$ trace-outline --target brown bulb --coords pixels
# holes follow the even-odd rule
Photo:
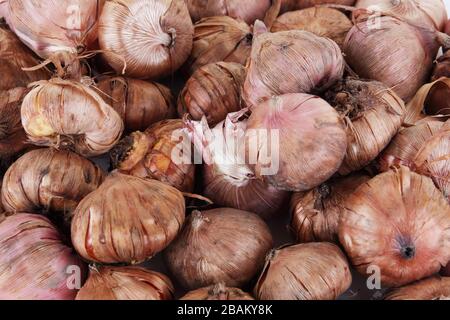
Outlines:
[[[322,242],[320,243],[312,243],[290,246],[275,250],[268,255],[266,265],[258,281],[254,290],[255,296],[260,300],[335,300],[351,286],[352,278],[347,260],[345,256],[337,246],[330,243]]]
[[[245,292],[238,288],[233,288],[227,287],[223,284],[219,284],[206,287],[202,288],[189,292],[179,300],[254,300],[254,298],[249,294]]]
[[[81,201],[75,210],[71,228],[72,243],[80,255],[87,260],[103,263],[122,263],[137,264],[150,258],[167,247],[181,229],[185,216],[185,201],[183,195],[176,189],[168,185],[155,180],[145,180],[140,178],[113,172],[96,191],[92,192]]]
[[[380,82],[374,81],[368,81],[348,78],[337,84],[325,94],[327,101],[340,113],[346,124],[347,137],[348,143],[346,156],[338,174],[346,175],[352,172],[362,169],[371,163],[386,147],[402,126],[405,115],[405,103],[392,90]]]
[[[22,68],[34,67],[40,63],[39,59],[17,38],[13,32],[8,29],[0,23],[0,73],[2,77],[0,81],[0,91],[12,89],[19,87],[26,87],[31,83],[36,81],[49,79],[51,75],[49,71],[43,68],[35,71],[24,71]]]
[[[144,132],[135,132],[121,140],[115,148],[109,152],[114,166],[123,173],[146,179],[155,179],[168,184],[182,191],[187,192],[193,191],[194,185],[195,166],[192,158],[185,154],[177,152],[181,150],[191,152],[192,148],[191,140],[187,134],[183,121],[179,119],[174,120],[166,120],[156,123]]]
[[[273,245],[273,241],[268,227],[261,218],[252,213],[234,209],[223,208],[201,212],[195,210],[187,220],[182,232],[166,251],[165,256],[168,267],[180,283],[187,289],[195,289],[217,283],[223,283],[227,286],[240,287],[248,283],[261,269],[264,263],[264,258]]]
[[[58,211],[66,214],[65,218],[70,222],[73,211],[81,200],[90,193],[97,189],[103,181],[105,174],[102,169],[88,160],[72,152],[45,148],[30,151],[17,160],[8,170],[3,178],[2,193],[2,201],[6,210],[13,212]]]
[[[97,86],[101,95],[105,102],[113,107],[123,119],[126,132],[131,132],[139,130],[145,130],[155,123],[167,119],[175,118],[176,111],[173,97],[169,88],[158,83],[122,77],[111,77],[100,80]]]
[[[362,184],[371,179],[365,174],[354,174],[349,176],[331,180],[309,191],[305,192],[296,193],[292,196],[291,203],[291,213],[292,217],[291,226],[292,231],[298,242],[302,243],[307,242],[316,242],[321,241],[338,242],[338,227],[340,216],[344,208],[345,200]]]
[[[194,120],[200,120],[205,116],[209,125],[213,126],[224,120],[229,113],[239,111],[244,105],[241,96],[241,88],[245,78],[245,67],[237,63],[219,62],[206,65],[196,70],[186,84],[180,95],[178,102],[178,112],[181,117],[188,112]]]
[[[227,16],[216,16],[203,19],[194,25],[195,30],[194,35],[193,49],[186,63],[186,73],[193,74],[197,69],[210,63],[221,62],[233,62],[245,65],[246,61],[250,54],[253,40],[252,28],[243,21],[234,19]]]
[[[174,288],[169,278],[160,273],[136,267],[119,267],[100,266],[96,267],[91,267],[88,279],[78,293],[75,300],[173,300]]]
[[[329,38],[333,40],[342,48],[346,35],[353,25],[349,18],[343,13],[335,9],[324,7],[314,7],[301,10],[287,12],[279,16],[272,26],[271,31],[276,32],[292,30],[305,30],[313,33],[319,36]]]
[[[22,102],[29,90],[25,88],[20,87],[3,91],[0,90],[0,159],[7,165],[10,159],[27,148],[32,147],[27,142],[27,137],[25,132],[21,123],[20,111]]]

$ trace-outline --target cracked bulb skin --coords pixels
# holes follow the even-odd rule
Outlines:
[[[436,187],[431,179],[413,172],[405,167],[399,167],[378,176],[359,187],[346,201],[339,225],[339,238],[353,266],[362,274],[366,274],[369,266],[376,266],[380,269],[382,285],[388,287],[398,287],[419,280],[437,273],[450,260],[450,207],[443,195]]]
[[[186,4],[184,0],[124,0],[119,2],[111,0],[107,0],[99,20],[99,40],[100,48],[105,51],[103,55],[105,59],[118,74],[123,73],[134,78],[160,78],[174,73],[186,60],[191,53],[194,29]]]

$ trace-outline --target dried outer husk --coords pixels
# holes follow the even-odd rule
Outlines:
[[[256,155],[256,160],[251,162],[254,171],[257,177],[262,179],[278,189],[289,191],[304,191],[312,189],[329,179],[340,167],[345,156],[347,147],[347,136],[343,121],[336,110],[331,107],[326,101],[318,97],[307,94],[286,94],[279,96],[275,96],[263,103],[253,110],[247,125],[248,130],[258,133],[261,138],[246,145],[247,149],[246,153],[252,157]],[[268,138],[264,139],[260,132],[265,133]]]
[[[271,29],[272,32],[286,31],[291,30],[305,30],[319,36],[329,38],[333,40],[342,48],[346,35],[353,25],[350,19],[343,13],[336,9],[324,7],[314,7],[301,10],[293,11],[285,13],[278,17],[274,23]]]
[[[86,267],[79,257],[69,247],[64,244],[58,231],[50,221],[43,216],[35,214],[20,213],[18,214],[10,215],[0,221],[0,299],[5,300],[73,300],[77,293],[76,286],[82,284]]]
[[[398,287],[419,280],[437,273],[450,260],[450,206],[442,194],[435,186],[430,178],[413,172],[406,167],[401,167],[381,174],[359,187],[345,202],[345,210],[341,215],[339,226],[339,235],[340,241],[353,265],[362,274],[367,274],[369,266],[377,266],[380,272],[382,285],[389,287]]]
[[[45,69],[41,69],[34,71],[25,71],[21,68],[26,68],[33,67],[40,64],[39,60],[34,56],[33,52],[29,50],[26,46],[21,43],[14,33],[2,26],[0,21],[0,73],[2,77],[0,81],[0,91],[12,89],[19,87],[27,87],[28,84],[39,80],[45,80],[50,78],[50,72]]]
[[[348,289],[352,282],[352,278],[348,263],[346,258],[342,251],[335,245],[327,242],[309,243],[283,247],[273,251],[267,257],[266,265],[254,289],[255,297],[259,300],[332,300],[336,299]]]
[[[413,125],[402,129],[391,142],[389,146],[384,150],[379,159],[379,167],[380,171],[384,172],[394,167],[401,165],[414,168],[414,160],[417,155],[428,142],[434,136],[442,129],[444,123],[436,118],[425,118]]]
[[[99,95],[93,88],[78,82],[54,78],[48,81],[35,82],[34,87],[24,99],[21,110],[22,124],[31,142],[41,146],[52,146],[63,149],[67,148],[85,156],[97,156],[107,152],[120,140],[124,127],[123,121],[120,116],[112,107],[105,103]]]
[[[178,104],[178,112],[181,117],[188,112],[193,120],[200,120],[205,116],[209,125],[213,126],[224,120],[229,113],[235,112],[240,110],[245,106],[241,98],[241,88],[244,82],[246,73],[243,65],[236,63],[220,62],[209,64],[198,68],[187,82],[179,97]]]
[[[45,59],[50,58],[56,53],[61,52],[67,52],[75,55],[94,46],[97,39],[97,22],[105,0],[79,0],[75,2],[71,0],[41,0],[37,1],[21,0],[7,0],[8,13],[6,19],[9,26],[20,39],[39,56]]]
[[[418,26],[431,28],[442,31],[447,20],[447,13],[444,2],[441,0],[403,0],[399,1],[385,0],[357,0],[355,6],[357,8],[362,8],[393,15],[400,17],[413,24]]]
[[[363,168],[373,161],[385,148],[400,129],[403,123],[406,111],[404,102],[391,90],[382,83],[375,81],[367,81],[349,78],[339,83],[325,94],[326,99],[341,115],[345,119],[348,140],[347,153],[343,163],[338,171],[340,175],[345,175]]]
[[[293,194],[290,205],[290,210],[292,218],[291,223],[291,229],[298,243],[315,242],[329,242],[338,243],[338,227],[340,216],[344,208],[345,200],[361,185],[371,179],[368,175],[361,173],[356,173],[349,176],[337,178],[331,180],[309,191]]]
[[[390,16],[377,16],[375,21],[365,13],[355,17],[355,25],[348,33],[344,45],[344,51],[347,63],[360,77],[380,81],[390,88],[401,98],[407,102],[412,99],[419,88],[428,81],[439,46],[434,37],[434,33],[412,26],[406,22]],[[394,49],[392,43],[396,44]]]
[[[401,130],[381,156],[379,162],[381,171],[386,171],[393,167],[400,165],[404,165],[421,174],[429,176],[443,193],[445,197],[449,198],[450,192],[450,121],[442,122],[440,118],[425,118],[414,125]]]
[[[242,20],[249,24],[253,24],[256,19],[262,20],[268,10],[271,6],[272,2],[271,0],[247,0],[243,1],[239,0],[185,0],[189,9],[190,14],[194,22],[206,17],[217,16],[228,16],[240,20]]]
[[[317,36],[307,31],[299,30],[284,31],[273,33],[267,32],[263,23],[259,21],[254,25],[257,30],[250,58],[247,64],[247,75],[243,90],[243,96],[247,106],[253,108],[273,96],[289,93],[307,93],[324,91],[341,79],[344,71],[344,59],[338,45],[333,40]]]
[[[245,292],[238,288],[233,288],[227,287],[222,283],[202,288],[189,292],[179,300],[195,300],[199,301],[204,300],[220,300],[224,301],[227,300],[235,301],[242,300],[255,300],[251,295]]]
[[[41,211],[45,212],[52,211],[65,212],[67,219],[80,201],[88,194],[97,189],[102,182],[105,174],[100,168],[88,160],[70,151],[61,151],[46,148],[30,151],[17,160],[8,170],[3,178],[2,193],[2,204],[8,212],[32,212]]]
[[[188,126],[190,128],[196,150],[203,158],[203,194],[217,205],[253,212],[257,214],[264,219],[268,219],[282,212],[281,210],[287,201],[290,193],[276,188],[257,178],[246,158],[245,147],[248,136],[246,135],[247,119],[242,119],[243,111],[227,115],[227,119],[211,129],[204,118],[199,122],[189,121]]]
[[[118,73],[122,73],[135,78],[159,78],[173,74],[186,60],[191,52],[194,29],[186,4],[183,0],[107,0],[99,20],[99,41],[100,47],[104,52],[103,56],[113,69]]]
[[[437,276],[422,280],[414,283],[400,288],[395,289],[389,292],[385,298],[387,300],[450,300],[450,278],[446,277],[439,277]]]
[[[433,179],[436,185],[443,193],[450,203],[450,120],[448,120],[440,131],[424,144],[421,150],[417,154],[414,159],[414,167],[416,172],[426,175]]]
[[[450,50],[448,50],[444,52],[442,56],[441,56],[436,59],[432,77],[430,80],[435,81],[443,77],[449,78],[450,76]]]
[[[120,263],[137,264],[150,258],[167,247],[181,229],[185,218],[185,201],[183,195],[177,189],[156,180],[148,180],[113,172],[98,189],[86,196],[79,204],[74,212],[71,228],[72,243],[79,254],[87,260],[102,263]]]
[[[159,122],[150,127],[144,132],[135,132],[121,140],[117,146],[109,153],[114,167],[123,173],[146,179],[155,179],[168,184],[184,192],[192,192],[194,188],[195,168],[194,162],[191,156],[192,144],[182,119],[173,119]]]
[[[218,283],[223,283],[227,286],[234,287],[240,287],[248,283],[263,267],[265,255],[272,249],[273,241],[268,226],[256,214],[229,208],[220,208],[202,212],[194,211],[188,218],[182,232],[165,252],[166,264],[182,286],[187,289],[195,289]]]
[[[8,162],[11,158],[29,147],[26,135],[21,123],[20,110],[23,99],[28,92],[26,88],[19,87],[5,91],[0,91],[0,162]]]
[[[173,299],[174,289],[173,285],[169,278],[163,274],[142,268],[134,267],[122,267],[96,266],[90,268],[90,272],[87,280],[76,296],[76,300],[171,300]]]
[[[193,74],[195,70],[207,64],[221,61],[238,63],[245,65],[250,54],[253,41],[253,30],[244,22],[225,16],[216,16],[202,19],[194,25],[194,34],[192,51],[186,63],[185,71],[189,74]]]
[[[173,96],[169,88],[158,83],[122,77],[109,77],[99,81],[97,85],[100,93],[105,102],[118,112],[124,122],[126,132],[131,132],[141,130],[145,130],[155,123],[167,119],[175,118],[176,112],[175,105]]]
[[[421,118],[424,111],[427,115],[450,115],[450,79],[448,78],[442,77],[430,83],[423,85],[417,92],[412,100],[408,103],[405,124],[413,124]]]

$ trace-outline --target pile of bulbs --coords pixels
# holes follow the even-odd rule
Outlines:
[[[288,300],[338,299],[351,287],[353,270],[367,277],[369,270],[377,270],[386,299],[450,299],[450,107],[450,35],[445,6],[441,0],[335,0],[206,0],[61,0],[56,7],[53,0],[0,0],[0,169],[2,174],[0,228],[0,299],[85,299]],[[269,174],[261,140],[250,141],[249,132],[277,132],[277,170]],[[277,246],[272,225],[289,217],[294,243]],[[156,257],[164,258],[165,275],[142,265]],[[241,154],[255,154],[253,162]]]

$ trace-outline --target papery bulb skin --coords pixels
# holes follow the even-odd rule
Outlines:
[[[437,58],[435,63],[431,80],[435,81],[443,77],[448,78],[450,77],[450,50],[446,50],[443,55]]]
[[[194,25],[194,34],[192,51],[186,63],[184,70],[191,75],[199,68],[208,64],[218,62],[233,62],[245,65],[250,54],[253,41],[253,35],[251,27],[244,22],[225,16],[217,16],[202,19]]]
[[[413,123],[422,116],[424,111],[428,115],[434,116],[435,115],[450,115],[450,103],[447,98],[450,93],[450,79],[445,77],[435,80],[422,86],[418,91],[414,97],[408,104],[407,110],[408,110],[406,122],[409,124]]]
[[[414,165],[415,171],[430,177],[434,181],[436,185],[442,192],[446,198],[450,203],[450,125],[450,121],[447,121],[441,130],[429,140],[417,154],[414,160]]]
[[[120,263],[137,264],[150,258],[168,246],[181,229],[185,216],[185,201],[180,191],[156,180],[148,180],[113,172],[99,188],[84,198],[78,205],[74,213],[71,228],[72,243],[79,254],[87,260],[102,263]]]
[[[223,283],[227,286],[234,287],[241,287],[249,282],[263,266],[265,256],[272,247],[273,241],[268,226],[255,214],[239,210],[227,208],[222,208],[202,212],[194,211],[188,218],[183,230],[177,238],[165,252],[165,258],[167,265],[180,284],[187,289],[195,289],[217,283]]]
[[[372,27],[365,17],[356,18],[356,24],[349,32],[344,43],[344,52],[346,61],[355,72],[362,78],[377,80],[383,83],[390,88],[401,98],[406,102],[410,100],[421,86],[428,80],[432,67],[433,62],[437,54],[438,46],[434,39],[429,39],[424,31],[398,19],[388,16],[381,16],[377,21],[382,29]],[[391,46],[396,43],[395,50]]]
[[[262,20],[271,5],[271,0],[248,0],[244,1],[236,0],[186,0],[187,5],[191,16],[194,22],[206,17],[217,16],[228,16],[240,20],[242,20],[249,24],[253,24],[256,19]]]
[[[192,144],[184,124],[182,120],[178,119],[160,121],[143,132],[135,132],[123,139],[110,153],[113,164],[120,172],[145,179],[155,179],[168,184],[184,192],[192,192],[194,188],[195,170],[195,165],[189,152],[193,149]]]
[[[441,0],[403,0],[399,1],[385,0],[359,0],[355,4],[356,8],[363,8],[365,9],[379,11],[386,14],[392,14],[398,17],[400,17],[413,24],[418,26],[432,28],[441,31],[443,31],[447,18],[447,13],[444,2]]]
[[[412,170],[416,172],[432,178],[436,185],[448,200],[450,193],[450,162],[449,158],[450,152],[450,121],[442,122],[440,118],[429,117],[419,121],[416,124],[403,129],[399,133],[393,140],[387,149],[380,155],[379,166],[381,171],[386,171],[393,167],[400,165],[408,166]]]
[[[106,60],[117,73],[125,72],[128,77],[151,79],[164,77],[173,74],[186,60],[191,52],[194,29],[187,7],[184,0],[107,0],[99,20],[99,40],[100,48],[105,51],[103,56]]]
[[[388,293],[385,299],[388,300],[450,300],[450,278],[446,277],[433,277],[431,278],[425,279],[403,287],[395,289]]]
[[[353,79],[346,79],[335,86],[325,94],[326,99],[341,115],[344,119],[346,123],[348,143],[346,156],[342,165],[338,174],[345,175],[364,168],[376,158],[386,147],[402,126],[405,116],[405,104],[396,94],[382,83],[375,81],[369,81]]]
[[[89,275],[85,283],[76,296],[76,300],[123,300],[127,301],[132,300],[172,300],[174,291],[173,285],[169,278],[163,274],[142,268],[134,267],[119,267],[99,266],[90,268]]]
[[[224,301],[229,300],[233,301],[244,300],[255,300],[251,295],[245,292],[238,288],[233,288],[227,287],[223,284],[214,285],[194,290],[189,292],[180,299],[181,300],[219,300]]]
[[[24,68],[33,67],[41,63],[38,59],[14,34],[0,23],[0,73],[2,77],[0,81],[0,91],[13,89],[19,87],[26,87],[31,83],[36,81],[49,79],[51,75],[47,70],[43,69],[32,71],[25,71],[21,69]]]
[[[130,133],[134,131],[145,130],[152,125],[162,120],[174,118],[176,114],[174,99],[170,89],[165,86],[158,83],[123,77],[111,77],[100,80],[97,86],[104,101],[119,113],[124,122],[126,132]]]
[[[243,90],[243,97],[249,107],[256,108],[259,104],[273,96],[291,93],[312,93],[324,91],[342,78],[344,67],[344,59],[338,45],[332,40],[317,36],[310,32],[301,30],[285,31],[273,33],[264,32],[264,25],[259,22],[255,27],[263,30],[255,35],[251,55],[247,65],[247,75]]]
[[[289,191],[304,191],[312,189],[329,179],[339,169],[345,156],[347,145],[347,135],[342,121],[338,113],[325,101],[319,97],[306,94],[287,94],[274,97],[259,105],[253,111],[248,121],[247,128],[256,132],[265,132],[270,139],[260,139],[256,141],[250,141],[247,146],[247,154],[257,156],[254,168],[256,176],[263,179],[278,189]],[[265,150],[265,152],[258,152],[258,150]]]
[[[229,113],[235,112],[245,107],[241,95],[241,88],[245,79],[245,68],[241,64],[233,63],[218,62],[206,65],[200,68],[190,77],[180,95],[178,102],[178,112],[181,117],[188,112],[193,120],[201,120],[204,115],[211,126],[213,126],[224,120]]]
[[[313,243],[302,244],[285,247],[275,250],[268,255],[265,267],[259,278],[254,290],[254,294],[258,300],[332,300],[336,299],[348,289],[352,282],[352,278],[348,263],[346,258],[342,251],[336,245],[325,242]]]
[[[265,220],[283,213],[282,209],[288,200],[290,193],[276,188],[257,178],[250,164],[245,158],[246,154],[247,126],[247,119],[241,119],[244,111],[229,114],[226,119],[211,129],[204,117],[201,121],[189,121],[188,126],[192,132],[194,144],[198,153],[203,156],[203,190],[202,194],[219,206],[228,207],[256,213]]]
[[[22,102],[28,91],[28,89],[21,87],[16,88],[5,91],[0,91],[0,159],[1,165],[7,165],[14,156],[30,147],[30,146],[27,142],[27,137],[21,123],[20,112]]]
[[[74,254],[73,250],[64,244],[58,231],[48,219],[40,215],[34,214],[20,213],[6,217],[0,224],[0,299],[5,300],[73,300],[78,292],[75,287],[83,283],[86,267],[79,257]]]
[[[31,91],[24,99],[21,110],[22,124],[31,142],[40,146],[51,146],[61,149],[70,149],[83,156],[90,157],[107,153],[119,140],[125,127],[119,114],[101,98],[93,88],[78,82],[54,78],[49,81],[43,81],[36,83]]]
[[[356,173],[349,176],[332,179],[309,191],[297,193],[293,194],[290,205],[290,210],[292,218],[291,223],[291,230],[299,243],[314,242],[324,241],[329,242],[338,243],[338,228],[340,216],[344,208],[345,200],[362,184],[370,180],[370,177],[361,173]]]
[[[271,29],[272,32],[276,32],[294,30],[303,30],[308,31],[318,36],[329,38],[336,42],[341,49],[346,36],[346,35],[353,25],[349,18],[343,13],[335,9],[324,7],[313,7],[306,9],[288,12],[278,17],[274,23]]]
[[[436,134],[440,131],[444,123],[438,119],[432,118],[429,118],[422,120],[412,126],[404,128],[397,134],[388,146],[379,157],[379,167],[380,171],[384,172],[399,165],[406,166],[413,169],[414,167],[414,160],[416,156],[426,143]]]
[[[339,239],[353,265],[361,273],[365,275],[369,266],[376,266],[380,269],[382,286],[391,287],[401,286],[437,273],[450,260],[450,207],[445,198],[429,178],[415,173],[404,166],[379,175],[357,189],[346,201],[339,225]]]
[[[312,7],[319,5],[330,4],[344,5],[348,6],[352,6],[354,5],[356,0],[300,0],[302,1],[296,0],[281,0],[281,11],[283,12],[290,11]]]
[[[99,16],[103,6],[104,0],[97,1],[87,0],[79,0],[75,2],[71,0],[41,0],[37,1],[21,0],[8,0],[7,5],[8,9],[7,20],[8,25],[21,40],[24,43],[38,55],[45,59],[50,58],[57,53],[64,52],[75,54],[82,52],[87,49],[93,48],[97,39],[97,24]]]
[[[8,170],[4,176],[2,187],[2,204],[8,212],[54,211],[63,212],[69,222],[71,213],[82,199],[97,188],[102,183],[105,174],[102,169],[83,157],[69,151],[60,151],[53,149],[37,149],[27,153],[17,160]]]

